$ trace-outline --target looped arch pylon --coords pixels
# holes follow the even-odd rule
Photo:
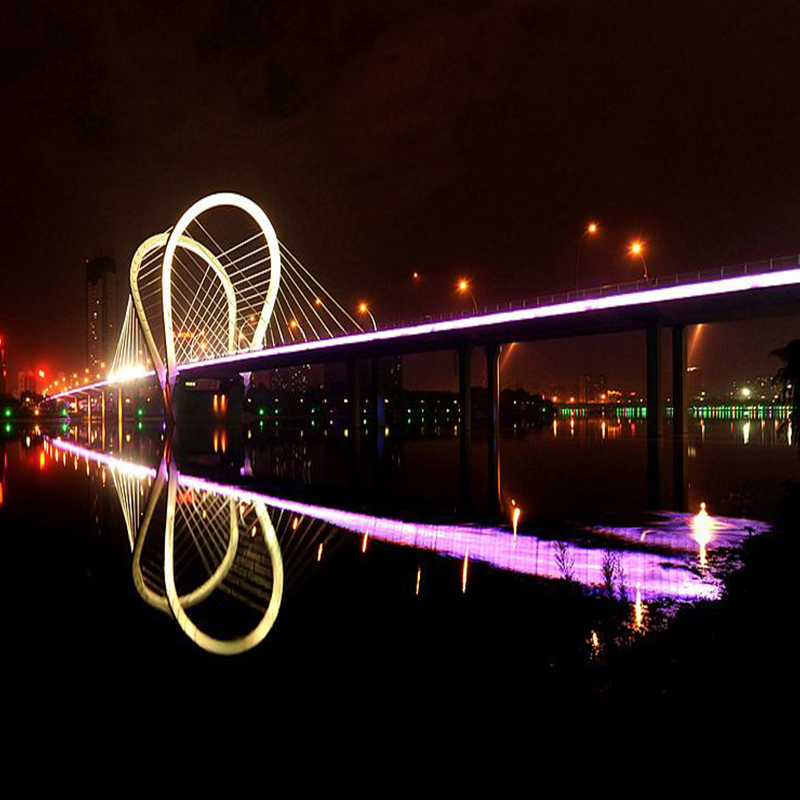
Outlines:
[[[215,355],[229,355],[243,349],[256,350],[265,347],[267,330],[274,311],[280,285],[281,271],[281,255],[277,235],[265,212],[252,200],[231,191],[207,195],[187,209],[170,231],[151,236],[140,245],[133,257],[130,270],[130,288],[135,311],[162,390],[168,399],[175,385],[180,361],[176,342],[174,294],[178,294],[195,315],[204,313],[203,302],[207,302],[210,323],[224,327],[226,333],[217,335]],[[187,229],[202,214],[218,207],[231,207],[242,211],[254,221],[264,239],[268,257],[261,260],[269,263],[268,279],[264,280],[268,269],[260,270],[259,283],[267,285],[256,324],[252,326],[252,336],[247,336],[243,326],[239,329],[237,316],[245,304],[252,309],[254,295],[252,278],[239,279],[240,287],[232,280],[228,267],[234,267],[235,261],[228,256],[227,265],[216,255],[204,244],[187,234]],[[160,321],[163,328],[163,349],[158,346],[142,295],[140,280],[143,267],[149,255],[163,247],[164,251],[160,263]],[[206,268],[194,297],[187,298],[176,278],[176,260],[180,266],[178,251],[184,251],[201,259]],[[203,292],[203,282],[209,269],[224,293],[224,311],[219,311],[220,302],[209,301],[209,287],[205,284],[205,296],[199,297]],[[187,336],[194,336],[194,331],[180,332]],[[240,302],[240,294],[244,296],[245,302]]]

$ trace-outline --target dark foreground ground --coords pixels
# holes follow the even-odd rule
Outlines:
[[[746,725],[752,729],[780,726],[784,711],[794,695],[795,645],[798,541],[800,537],[800,484],[788,482],[771,532],[746,540],[741,551],[742,565],[726,577],[724,595],[718,602],[692,604],[681,608],[668,626],[609,652],[604,662],[593,667],[593,702],[607,714],[647,713],[666,714],[688,722],[699,715],[718,724]]]
[[[734,755],[765,734],[774,734],[792,720],[797,553],[800,530],[800,484],[787,484],[771,533],[752,538],[743,545],[741,568],[728,576],[722,600],[682,607],[668,625],[631,636],[630,601],[601,600],[566,582],[518,580],[475,566],[468,594],[441,592],[434,598],[402,599],[397,576],[414,575],[419,553],[371,543],[367,570],[357,542],[340,548],[328,567],[288,599],[272,637],[254,652],[233,660],[207,656],[179,634],[172,620],[142,605],[131,584],[129,560],[111,540],[91,539],[70,506],[86,500],[58,481],[44,500],[35,490],[4,523],[4,725],[12,734],[11,760],[40,767],[56,754],[92,770],[105,769],[107,751],[146,772],[151,759],[179,766],[189,752],[193,771],[247,771],[249,781],[264,768],[293,782],[329,759],[357,774],[375,764],[390,764],[391,775],[409,778],[425,765],[468,777],[471,770],[553,771],[554,766],[537,751],[543,741],[567,760],[580,759],[579,753],[608,746],[624,761],[632,747],[653,751],[667,742],[690,759],[727,737],[738,740]],[[454,562],[433,557],[424,565],[427,587],[450,586]],[[603,646],[594,653],[586,637],[598,630]]]

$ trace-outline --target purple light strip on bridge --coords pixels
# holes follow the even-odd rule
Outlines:
[[[140,374],[128,379],[118,380],[107,379],[90,384],[77,387],[52,395],[48,395],[47,400],[58,399],[72,395],[85,393],[89,391],[96,390],[108,387],[120,386],[128,382],[136,381],[155,376],[155,371],[151,371]]]
[[[286,345],[179,365],[178,372],[184,373],[217,365],[233,364],[261,355],[267,360],[273,357],[322,351],[379,341],[392,341],[440,333],[485,329],[502,324],[590,313],[596,311],[651,305],[657,303],[729,294],[760,289],[800,285],[800,268],[798,268],[655,289],[644,290],[605,297],[494,313],[464,318],[334,337],[315,341]],[[49,399],[56,399],[124,382],[107,380],[52,395]],[[155,372],[151,371],[132,380],[154,376]]]
[[[247,352],[177,366],[181,373],[217,365],[234,364],[262,354],[266,360],[272,357],[315,352],[380,341],[392,341],[440,333],[486,329],[497,325],[563,316],[585,314],[596,311],[651,305],[657,303],[730,294],[752,290],[800,285],[800,268],[655,289],[650,289],[605,297],[494,313],[471,317],[347,335]]]

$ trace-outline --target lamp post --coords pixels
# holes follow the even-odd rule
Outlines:
[[[629,254],[634,257],[638,257],[640,259],[643,266],[644,274],[644,279],[645,281],[649,280],[647,266],[644,254],[644,244],[639,240],[635,240],[630,244]]]
[[[478,308],[476,300],[473,293],[470,289],[469,282],[465,279],[461,278],[458,283],[457,288],[458,292],[462,294],[468,294],[472,301],[474,308],[475,312],[477,312]]]
[[[582,233],[579,242],[576,260],[575,275],[575,290],[578,291],[579,287],[579,267],[583,243],[585,238],[588,236],[594,236],[598,234],[599,230],[599,225],[594,221],[590,221]]]
[[[292,335],[294,341],[294,331],[298,329],[301,335],[302,335],[304,340],[307,341],[307,337],[305,332],[296,319],[291,319],[289,323],[289,328]]]
[[[373,325],[373,330],[376,331],[377,329],[377,324],[376,320],[374,316],[370,310],[366,302],[361,302],[359,305],[359,313],[368,315]]]

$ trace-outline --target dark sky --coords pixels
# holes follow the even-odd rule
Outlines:
[[[2,100],[0,211],[0,332],[8,341],[12,381],[21,367],[76,368],[84,361],[83,262],[92,253],[114,252],[122,275],[139,241],[170,224],[204,193],[228,188],[249,195],[266,209],[280,236],[343,302],[368,297],[378,317],[410,316],[415,308],[408,275],[416,267],[425,277],[428,301],[444,309],[458,306],[450,288],[459,274],[470,275],[481,303],[570,288],[579,233],[589,217],[599,218],[605,235],[585,250],[582,269],[587,286],[634,277],[637,267],[623,255],[631,235],[646,237],[651,273],[662,274],[800,251],[800,7],[795,1],[681,2],[546,0],[539,2],[306,2],[37,2],[3,3],[0,84]],[[512,383],[531,374],[603,367],[618,382],[639,380],[638,343],[565,344],[538,363],[535,347],[508,361]],[[708,331],[707,370],[735,346],[745,369],[760,370],[765,354],[800,325],[784,321]]]

